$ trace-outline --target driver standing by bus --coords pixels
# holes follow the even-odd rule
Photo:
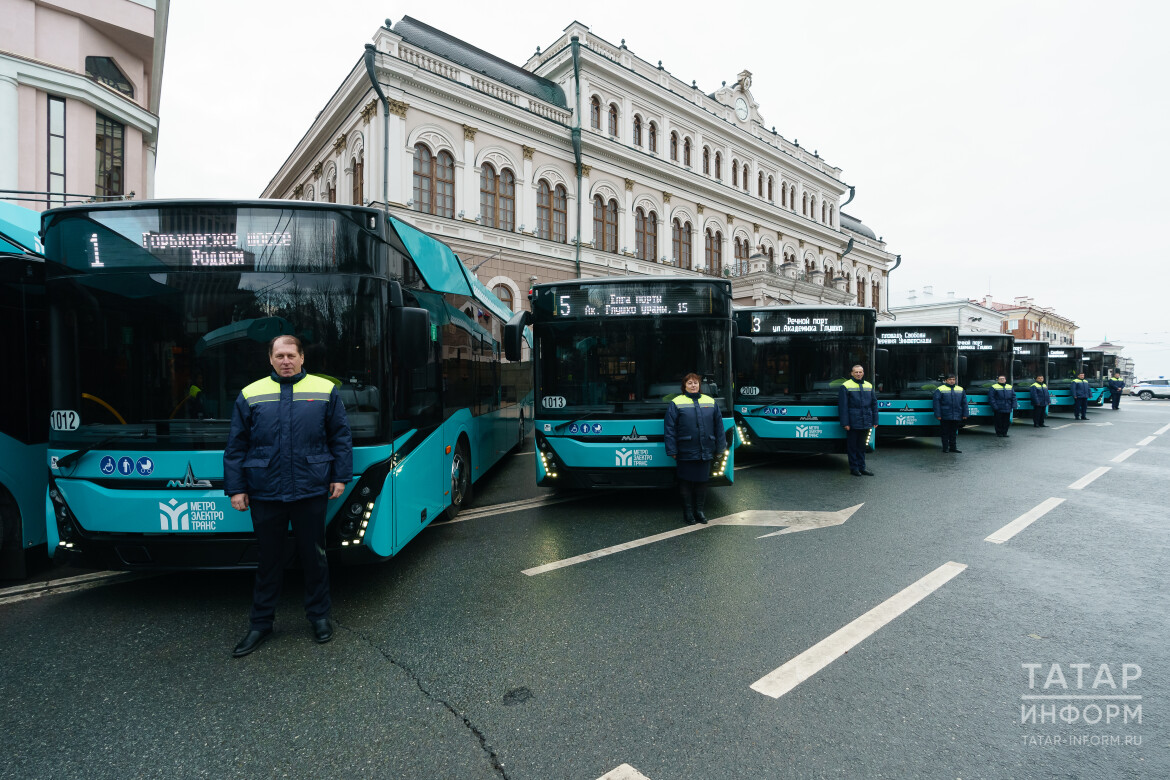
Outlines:
[[[272,375],[244,387],[234,405],[231,428],[224,454],[224,489],[236,510],[250,510],[259,546],[259,560],[255,581],[249,631],[231,653],[239,658],[252,652],[271,635],[276,605],[281,588],[288,528],[291,524],[304,575],[304,607],[318,644],[328,642],[333,636],[325,532],[326,501],[340,497],[352,475],[352,440],[344,406],[334,382],[305,373],[303,343],[292,335],[274,337],[268,346]]]
[[[839,419],[846,432],[846,443],[850,472],[853,476],[874,475],[866,466],[866,442],[871,430],[875,430],[878,423],[878,405],[873,386],[870,382],[864,380],[864,368],[860,365],[854,365],[851,371],[851,379],[844,382],[840,387],[838,397]]]

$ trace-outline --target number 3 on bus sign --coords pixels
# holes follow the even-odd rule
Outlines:
[[[55,410],[50,413],[50,426],[53,431],[70,431],[79,429],[80,417],[77,412],[70,410]]]

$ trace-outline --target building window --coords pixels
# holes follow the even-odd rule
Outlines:
[[[492,292],[505,306],[514,311],[513,303],[514,297],[511,289],[504,284],[498,284],[493,288]]]
[[[767,198],[770,202],[774,200],[773,178],[770,175],[767,179]]]
[[[713,231],[708,228],[705,232],[705,263],[709,272],[715,275],[721,275],[722,257],[722,235],[720,231]]]
[[[600,131],[601,129],[601,104],[599,98],[596,96],[591,97],[590,122],[591,128]]]
[[[809,201],[807,193],[802,196],[802,216],[808,216],[808,203]]]
[[[683,142],[683,163],[688,169],[691,165],[691,143],[688,137]]]
[[[639,259],[651,261],[655,261],[658,256],[658,226],[657,215],[653,210],[646,214],[640,206],[636,211],[636,254]]]
[[[85,61],[85,67],[86,75],[101,83],[111,87],[122,94],[132,99],[134,98],[134,87],[116,64],[112,58],[97,56],[86,56]]]
[[[352,182],[353,180],[352,201],[352,205],[364,205],[364,162],[362,156],[351,158]]]
[[[616,105],[611,103],[609,107],[608,116],[608,130],[610,135],[616,137],[618,134],[618,109]]]
[[[50,206],[65,206],[66,151],[65,140],[65,99],[49,95],[48,100],[48,151],[47,170],[48,174],[47,187]]]
[[[515,178],[510,169],[504,168],[497,174],[495,168],[489,163],[485,163],[481,170],[481,219],[484,226],[510,231],[515,230]]]
[[[830,266],[826,266],[825,270],[824,279],[824,286],[828,287],[832,286],[834,278],[834,269]]]
[[[618,252],[618,205],[616,200],[612,199],[607,202],[598,194],[594,199],[594,242],[596,247],[602,251]]]
[[[692,242],[691,231],[692,227],[690,222],[681,222],[676,218],[673,222],[672,235],[672,251],[679,268],[692,270]]]
[[[553,240],[560,243],[567,243],[567,192],[565,187],[558,184],[553,192]]]
[[[703,158],[703,175],[710,175],[710,151],[709,147],[704,146],[702,158]]]
[[[633,125],[633,142],[635,146],[641,147],[643,143],[642,132],[643,129],[641,116],[635,115]]]
[[[827,204],[822,201],[821,223],[828,224],[828,217]]]
[[[742,188],[745,193],[750,192],[749,183],[749,174],[748,165],[745,163],[743,166],[742,184]]]
[[[788,187],[786,183],[782,181],[781,190],[781,207],[787,207],[788,191]]]
[[[880,310],[881,308],[880,283],[875,281],[871,286],[871,290],[870,307]]]
[[[672,131],[670,137],[670,144],[669,149],[670,155],[670,159],[677,162],[679,149],[678,137],[677,133]]]
[[[655,122],[650,122],[648,128],[648,149],[650,152],[657,153],[657,128]]]
[[[454,218],[454,161],[452,155],[445,150],[434,156],[426,145],[420,143],[415,146],[414,163],[414,178],[413,197],[415,210],[437,216],[450,218]],[[335,181],[330,190],[330,202],[335,202]]]
[[[124,194],[124,126],[98,112],[96,119],[96,196],[120,196]]]
[[[715,154],[715,177],[718,181],[722,179],[722,166],[721,168],[722,160],[721,153],[717,151]]]
[[[856,280],[856,284],[857,306],[865,306],[865,287],[863,278],[859,275]]]

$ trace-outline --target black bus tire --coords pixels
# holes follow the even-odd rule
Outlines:
[[[472,493],[472,465],[467,439],[461,436],[458,440],[452,460],[450,476],[450,496],[451,502],[445,511],[445,519],[449,521],[455,519],[461,510],[470,500]]]

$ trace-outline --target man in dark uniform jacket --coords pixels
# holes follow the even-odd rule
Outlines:
[[[1084,372],[1080,372],[1071,384],[1071,391],[1074,407],[1074,419],[1087,420],[1087,409],[1090,396],[1090,384],[1085,378]]]
[[[1045,421],[1047,414],[1047,409],[1050,403],[1051,396],[1043,375],[1038,375],[1035,382],[1030,386],[1029,391],[1032,404],[1032,414],[1034,427],[1046,427]]]
[[[871,431],[875,432],[878,425],[878,405],[873,386],[870,382],[864,380],[864,367],[855,364],[851,372],[852,378],[841,385],[838,396],[839,419],[846,432],[846,445],[850,469],[852,476],[873,475],[866,467],[866,444]]]
[[[1118,410],[1125,383],[1119,372],[1115,369],[1112,377],[1107,381],[1106,385],[1110,394],[1110,398],[1113,410]]]
[[[299,338],[279,335],[268,346],[272,375],[244,387],[235,404],[228,441],[224,453],[224,489],[236,510],[250,510],[259,546],[259,561],[255,581],[249,632],[232,651],[235,658],[249,654],[271,635],[283,575],[285,545],[291,524],[304,575],[304,606],[318,643],[328,642],[333,636],[325,532],[326,502],[339,497],[352,477],[352,440],[343,403],[333,381],[304,372],[304,352]]]
[[[1011,425],[1012,413],[1018,409],[1018,402],[1012,385],[1007,382],[1005,375],[1000,375],[989,391],[989,400],[994,416],[994,424],[997,437],[1009,437],[1008,431]]]
[[[942,446],[942,452],[962,453],[957,447],[957,431],[968,416],[968,406],[964,389],[956,384],[957,380],[955,374],[948,374],[943,385],[939,386],[933,393],[933,402],[934,414],[940,422]]]

